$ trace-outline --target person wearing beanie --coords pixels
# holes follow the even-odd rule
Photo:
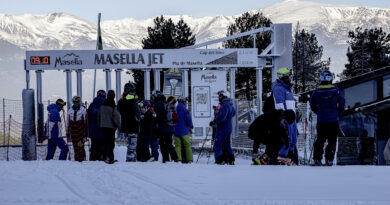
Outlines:
[[[345,106],[345,101],[341,94],[339,90],[336,86],[332,84],[333,78],[333,74],[329,71],[325,71],[320,74],[320,84],[315,90],[312,95],[310,99],[310,105],[312,110],[317,116],[317,138],[314,144],[314,152],[313,157],[315,166],[322,166],[323,149],[325,141],[328,141],[325,154],[325,162],[327,166],[332,166],[334,158],[337,140],[337,136],[340,128],[338,123],[340,118],[342,117]]]
[[[98,123],[101,129],[104,136],[104,141],[103,158],[106,163],[110,164],[114,163],[114,152],[113,152],[115,145],[115,132],[118,127],[119,129],[121,117],[116,107],[115,100],[115,93],[113,90],[109,90],[107,94],[107,98],[105,100],[98,113]]]
[[[97,118],[99,111],[101,105],[103,104],[106,97],[106,92],[103,90],[99,90],[97,93],[97,97],[95,97],[93,101],[90,105],[87,111],[88,115],[89,132],[89,136],[91,140],[90,160],[93,161],[100,160],[98,161],[103,161],[104,136],[98,124]]]

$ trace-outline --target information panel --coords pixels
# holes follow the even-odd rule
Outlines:
[[[194,128],[194,134],[192,135],[193,139],[202,139],[206,138],[211,139],[212,131],[209,122],[213,120],[214,116],[214,109],[212,109],[213,106],[217,106],[219,103],[218,96],[217,92],[221,90],[226,90],[227,84],[227,80],[226,71],[214,70],[206,70],[202,71],[191,71],[192,97],[192,117]]]
[[[258,58],[257,49],[253,48],[245,48],[241,49],[155,49],[133,50],[57,50],[35,51],[26,51],[26,70],[57,70],[80,69],[115,69],[120,68],[137,69],[160,68],[184,68],[231,67],[258,67]]]

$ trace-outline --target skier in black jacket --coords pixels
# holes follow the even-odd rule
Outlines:
[[[274,111],[265,113],[256,118],[249,128],[248,137],[254,141],[253,146],[253,157],[252,159],[255,165],[279,164],[278,163],[277,159],[279,150],[286,144],[287,149],[289,144],[289,139],[287,133],[287,126],[295,121],[295,115],[294,111],[290,110],[284,111]],[[266,145],[265,153],[261,156],[259,156],[258,151],[260,144]]]
[[[137,157],[136,156],[136,149],[138,133],[139,133],[140,111],[137,101],[137,97],[135,94],[135,85],[131,83],[126,83],[124,87],[124,92],[122,97],[118,103],[118,110],[121,115],[121,127],[120,131],[123,138],[127,139],[127,151],[126,162],[135,162]]]

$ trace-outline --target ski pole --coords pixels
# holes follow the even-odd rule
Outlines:
[[[62,115],[64,121],[65,127],[65,132],[68,132],[68,125],[67,125],[65,116],[64,112],[65,112],[63,108],[62,111],[63,112]],[[69,151],[68,152],[68,160],[71,160],[70,148],[67,140],[67,136],[66,139],[66,143]],[[71,138],[71,132],[69,129],[70,136]]]
[[[210,130],[210,126],[206,134],[206,138],[204,140],[200,151],[198,157],[196,161],[196,163],[198,163],[198,159],[199,160],[205,145],[206,141],[207,141],[207,137],[208,137]]]

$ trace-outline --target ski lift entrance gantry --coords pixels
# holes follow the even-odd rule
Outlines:
[[[38,138],[43,135],[43,119],[42,86],[42,72],[52,70],[64,71],[66,74],[67,104],[69,110],[72,97],[72,80],[71,71],[77,72],[77,95],[82,97],[82,72],[87,69],[101,69],[105,71],[106,75],[106,90],[111,89],[111,73],[114,69],[116,73],[116,93],[121,93],[121,72],[125,69],[140,69],[144,71],[144,95],[146,99],[150,99],[150,71],[154,71],[154,84],[156,89],[160,89],[160,73],[163,68],[180,68],[183,73],[183,95],[188,97],[188,71],[192,69],[207,68],[217,68],[228,69],[230,73],[230,89],[231,95],[234,99],[235,87],[235,73],[237,68],[249,68],[256,69],[257,87],[258,112],[260,114],[262,98],[262,69],[267,68],[272,68],[272,80],[276,80],[276,69],[282,67],[292,67],[292,28],[291,24],[273,24],[269,27],[261,28],[215,40],[202,43],[180,49],[156,49],[134,50],[55,50],[33,51],[26,51],[25,69],[26,73],[26,88],[30,89],[30,76],[29,71],[35,70],[36,74],[37,104]],[[221,49],[198,49],[198,48],[241,37],[253,34],[253,48]],[[257,32],[271,31],[271,44],[260,54],[258,54],[255,36]],[[121,94],[117,94],[117,101]]]

